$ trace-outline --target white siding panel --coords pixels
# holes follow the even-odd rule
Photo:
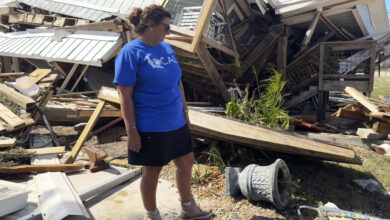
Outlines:
[[[78,60],[83,60],[84,62],[84,56],[85,58],[90,51],[91,53],[91,50],[95,47],[98,42],[99,41],[93,41],[91,42],[90,42],[86,48],[78,55],[77,56],[75,59]]]
[[[69,60],[75,60],[75,59],[84,49],[84,48],[88,46],[88,44],[92,41],[88,40],[83,40],[83,41],[80,45],[80,46],[76,48],[76,50],[71,53],[68,57]]]
[[[82,41],[83,43],[83,40],[79,39],[75,39],[74,43],[68,48],[66,50],[59,58],[61,59],[65,59],[79,46]]]
[[[31,58],[42,59],[52,61],[57,61],[82,64],[88,65],[101,66],[101,61],[103,56],[108,57],[122,44],[122,41],[119,34],[111,32],[93,31],[77,31],[70,35],[63,38],[61,42],[51,40],[55,33],[51,30],[39,30],[35,29],[22,32],[17,32],[6,34],[0,34],[0,56],[7,56]]]
[[[94,60],[100,59],[105,56],[110,49],[117,43],[115,42],[111,42],[107,43],[101,51],[97,54],[96,55],[94,58]]]
[[[52,41],[51,42],[51,38],[47,38],[49,39],[46,39],[45,43],[38,49],[35,51],[34,51],[32,55],[35,56],[40,56],[41,53],[47,48],[48,48],[48,47]]]
[[[88,62],[92,61],[95,56],[107,43],[108,42],[100,41],[102,42],[98,42],[98,44],[86,55],[88,56],[85,56],[83,60]]]
[[[61,56],[66,50],[68,48],[72,45],[73,42],[74,44],[75,39],[70,39],[68,38],[64,40],[59,50],[57,51],[51,56],[49,57],[56,58],[57,58]]]
[[[23,54],[26,54],[38,43],[40,39],[38,38],[32,38],[32,41],[24,47],[24,49],[19,53]]]

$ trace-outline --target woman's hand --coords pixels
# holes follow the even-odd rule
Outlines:
[[[127,131],[128,138],[127,142],[129,151],[130,150],[138,153],[140,151],[141,147],[141,139],[138,130],[135,128],[129,128],[131,129]]]

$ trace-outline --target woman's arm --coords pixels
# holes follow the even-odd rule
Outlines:
[[[182,82],[180,81],[179,87],[181,91],[183,99],[183,110],[185,119],[188,125],[190,125],[189,115],[188,112],[188,108],[185,97],[184,88]]]
[[[125,123],[126,131],[128,138],[128,148],[133,151],[138,152],[140,152],[139,151],[141,147],[141,141],[139,133],[136,127],[135,115],[134,110],[134,106],[132,97],[133,87],[119,85],[118,84],[117,89],[119,96],[122,116]]]

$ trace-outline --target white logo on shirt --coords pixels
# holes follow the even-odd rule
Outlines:
[[[150,66],[154,69],[159,69],[157,68],[163,69],[165,64],[165,66],[173,62],[173,63],[177,63],[176,59],[173,57],[167,56],[167,59],[166,57],[156,58],[151,59],[149,56],[146,56],[146,58]]]

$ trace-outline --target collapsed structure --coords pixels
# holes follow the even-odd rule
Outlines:
[[[133,8],[156,4],[162,4],[172,15],[171,33],[165,39],[175,50],[181,67],[188,100],[193,103],[223,104],[240,95],[247,85],[252,89],[260,79],[268,79],[271,68],[281,72],[286,83],[284,91],[286,95],[285,107],[296,110],[310,100],[318,109],[317,121],[323,121],[330,91],[343,91],[347,86],[347,92],[363,105],[354,103],[338,110],[358,118],[376,117],[378,130],[390,133],[390,117],[388,105],[380,108],[364,98],[358,91],[368,94],[373,91],[374,73],[376,64],[386,59],[388,54],[385,49],[389,41],[390,32],[384,0],[199,0],[187,1],[181,0],[115,1],[79,0],[60,1],[56,0],[9,0],[6,6],[0,6],[0,93],[31,114],[24,118],[11,112],[1,105],[0,117],[5,121],[0,124],[0,133],[8,135],[16,131],[22,131],[16,138],[23,138],[27,132],[26,128],[31,127],[42,117],[41,110],[45,108],[45,113],[50,122],[69,123],[89,120],[65,163],[73,163],[87,138],[122,120],[116,91],[103,86],[110,86],[114,73],[113,59],[124,44],[136,37],[125,18]],[[326,160],[350,163],[360,163],[354,152],[343,145],[315,140],[292,133],[256,126],[191,110],[192,132],[198,135],[236,142],[259,149],[268,150]],[[33,167],[42,171],[80,169],[80,165],[69,167],[54,158],[50,167]],[[99,117],[116,118],[100,129],[91,131]],[[11,147],[18,143],[16,139],[0,140],[0,147]],[[14,172],[34,169],[28,166],[11,169],[5,169],[1,172]],[[29,93],[35,86],[39,88],[34,99],[28,98]],[[12,82],[27,74],[30,80],[23,83]],[[79,95],[96,94],[100,91],[97,98],[86,98]],[[41,211],[48,216],[45,212],[57,209],[46,206]],[[38,157],[35,165],[46,165],[41,163]],[[77,215],[84,215],[82,206]],[[62,147],[57,153],[65,152]],[[358,114],[356,108],[364,112]],[[60,213],[65,216],[73,213]],[[17,88],[18,92],[9,87]]]

